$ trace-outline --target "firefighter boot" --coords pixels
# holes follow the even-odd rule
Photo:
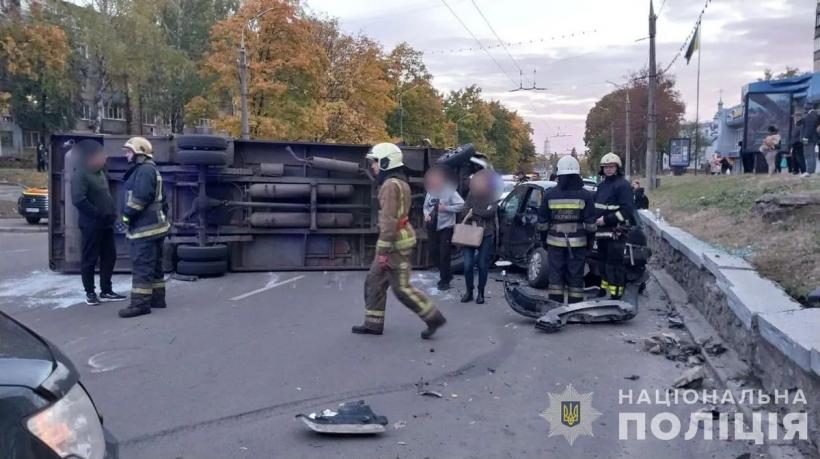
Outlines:
[[[437,309],[425,322],[427,323],[427,329],[421,332],[421,339],[430,339],[434,335],[438,328],[442,327],[446,322],[446,318],[440,313]]]
[[[130,306],[125,308],[118,311],[119,317],[123,318],[127,318],[134,317],[151,313],[151,308],[145,308]]]
[[[132,289],[131,300],[131,304],[127,307],[118,311],[119,318],[129,318],[151,313],[151,305],[152,293],[135,293]]]
[[[154,287],[151,300],[151,308],[166,308],[167,306],[165,298],[165,287]]]
[[[351,329],[352,333],[359,334],[364,334],[381,335],[383,334],[383,330],[373,328],[366,323],[362,325],[354,325]]]

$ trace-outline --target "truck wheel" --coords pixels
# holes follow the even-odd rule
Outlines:
[[[195,135],[180,135],[175,137],[177,149],[182,150],[225,150],[228,146],[228,142],[226,138],[212,135]]]
[[[223,166],[227,165],[227,154],[225,151],[209,150],[178,150],[176,157],[176,161],[181,164],[186,165],[215,166]]]
[[[177,268],[176,272],[183,275],[202,276],[220,276],[227,272],[228,265],[227,260],[213,261],[186,261],[182,260],[177,263]]]
[[[217,261],[226,260],[228,257],[228,246],[223,244],[207,246],[183,245],[177,246],[177,255],[180,260],[185,261]]]
[[[28,224],[36,225],[37,224],[40,222],[40,217],[25,217],[26,220]]]
[[[475,148],[473,144],[465,144],[450,152],[438,158],[437,164],[453,167],[457,167],[462,164],[467,162],[476,152]]]
[[[530,286],[536,288],[543,288],[547,286],[548,282],[548,273],[547,252],[542,248],[537,248],[531,252],[528,262],[527,273],[527,279]]]

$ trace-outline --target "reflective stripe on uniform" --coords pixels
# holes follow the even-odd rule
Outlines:
[[[553,285],[549,285],[547,291],[548,295],[563,295],[564,293],[564,288],[563,286]]]
[[[126,205],[129,207],[138,211],[142,211],[146,205],[138,199],[134,198],[133,193],[130,189],[127,193],[127,198]]]
[[[375,310],[366,310],[366,316],[377,317],[384,317],[385,315],[385,311]]]
[[[618,218],[619,221],[625,221],[625,220],[621,212],[620,211],[616,211],[614,215]]]
[[[129,231],[126,235],[127,239],[136,239],[148,237],[163,234],[170,230],[170,223],[166,221],[157,224],[144,227],[139,230],[141,231],[131,232]]]
[[[580,199],[548,199],[548,205],[549,209],[554,210],[566,209],[577,210],[584,209],[585,205],[585,201]]]
[[[153,286],[154,289],[161,289],[165,288],[165,282],[164,280],[162,281],[154,282],[152,286]]]
[[[557,236],[548,235],[547,240],[547,244],[554,247],[574,247],[572,248],[586,247],[587,243],[587,237],[568,237],[568,238]]]
[[[594,233],[597,229],[597,224],[595,223],[585,223],[584,226],[585,230],[590,233]]]
[[[620,205],[609,205],[600,203],[596,203],[594,208],[601,210],[610,210],[614,211],[620,209]]]
[[[573,287],[569,287],[568,292],[569,297],[574,298],[584,298],[584,292],[583,288]]]
[[[150,295],[154,292],[152,288],[132,287],[131,292],[131,293],[136,294]]]
[[[398,275],[399,279],[399,290],[411,300],[419,309],[417,314],[423,319],[435,309],[431,301],[420,294],[409,284],[409,276],[410,266],[408,262],[401,262],[399,265],[399,271]]]

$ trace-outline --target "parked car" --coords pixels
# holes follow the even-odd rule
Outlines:
[[[74,458],[95,459],[113,459],[118,457],[118,447],[116,439],[104,428],[102,419],[87,391],[79,381],[79,374],[69,359],[52,344],[10,317],[0,311],[0,455],[5,459],[31,458],[46,459]]]
[[[38,224],[42,218],[48,218],[49,206],[48,189],[42,188],[26,188],[18,199],[17,209],[19,214],[24,217],[29,224]]]

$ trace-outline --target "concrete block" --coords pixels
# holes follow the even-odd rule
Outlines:
[[[790,360],[803,370],[811,373],[817,367],[816,358],[817,351],[820,347],[820,336],[817,332],[817,325],[820,321],[820,309],[803,309],[801,310],[763,314],[759,318],[759,331],[762,338],[785,355]],[[814,354],[815,366],[811,366]]]
[[[820,351],[817,349],[812,349],[811,358],[811,366],[812,370],[815,375],[820,376]]]
[[[703,266],[708,270],[719,280],[728,282],[723,271],[732,270],[754,270],[755,268],[748,262],[741,258],[717,249],[705,250],[702,255],[703,259]]]
[[[728,305],[738,317],[747,329],[751,330],[757,321],[757,317],[763,314],[773,314],[799,310],[803,308],[773,282],[758,275],[756,271],[737,269],[726,269],[720,271],[719,285],[723,288],[726,294]]]
[[[703,266],[703,252],[707,250],[714,250],[712,246],[696,238],[687,232],[675,227],[670,226],[664,229],[662,237],[676,250],[685,255],[693,264],[699,268]]]

